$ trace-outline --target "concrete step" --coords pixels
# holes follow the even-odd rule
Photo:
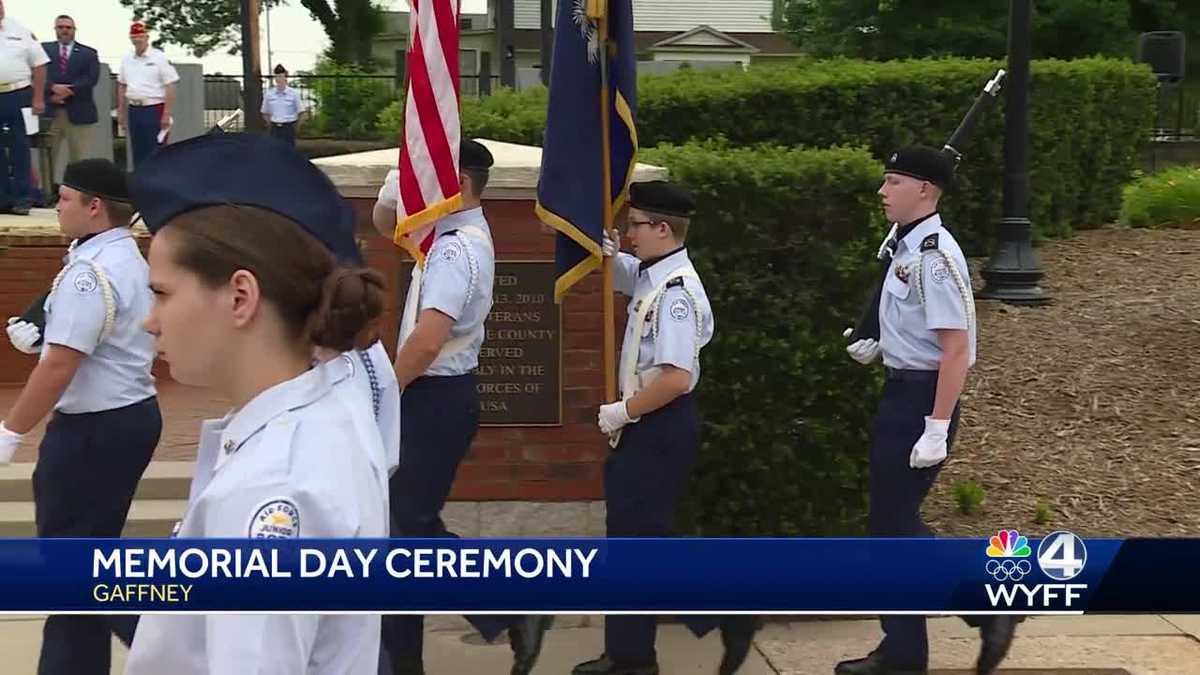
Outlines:
[[[194,464],[190,462],[152,461],[144,474],[135,494],[135,500],[186,500],[189,493],[191,478]],[[0,504],[7,502],[33,502],[32,475],[36,463],[15,463],[5,466],[0,466]]]
[[[170,535],[176,522],[183,518],[187,504],[186,500],[135,500],[132,505],[123,535],[129,538],[152,538],[165,537]],[[36,536],[34,503],[30,502],[0,502],[0,537],[15,538],[24,538]]]

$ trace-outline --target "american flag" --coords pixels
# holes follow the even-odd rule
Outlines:
[[[394,242],[409,252],[421,267],[433,240],[433,226],[437,220],[459,208],[462,200],[459,181],[460,122],[458,0],[410,0],[410,42],[407,63],[407,91],[404,121],[404,138],[399,157],[399,194]]]

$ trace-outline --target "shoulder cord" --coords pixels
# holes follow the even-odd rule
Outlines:
[[[102,267],[89,259],[83,259],[78,261],[87,264],[96,277],[105,307],[105,313],[103,325],[97,341],[102,341],[110,334],[115,323],[116,308],[110,280]],[[67,271],[72,265],[68,264],[59,272],[53,281],[50,292],[52,298],[57,290]]]
[[[923,276],[926,256],[935,255],[942,259],[950,275],[956,285],[963,300],[969,329],[975,326],[975,305],[973,299],[973,295],[970,290],[953,260],[946,252],[940,249],[935,249],[926,252],[919,260],[914,271],[913,282],[918,291],[919,300],[923,305],[925,301],[924,280]]]
[[[371,392],[374,415],[377,421],[380,415],[381,395],[381,390],[375,366],[367,351],[357,349],[357,353],[364,366],[366,372],[368,376]]]
[[[702,318],[700,314],[700,305],[692,291],[686,286],[686,279],[680,288],[692,303],[695,327],[695,336],[693,362],[698,362],[700,349],[700,340],[702,333]],[[657,342],[661,317],[661,305],[669,289],[664,289],[654,300],[655,304],[652,311],[655,317],[652,327],[653,338]],[[673,277],[682,280],[682,276]]]

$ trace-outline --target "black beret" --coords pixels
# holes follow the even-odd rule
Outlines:
[[[111,160],[99,158],[90,158],[71,163],[66,167],[62,185],[105,199],[121,202],[130,202],[126,173]]]
[[[459,160],[460,166],[460,170],[488,170],[494,163],[494,158],[488,149],[482,144],[474,140],[468,139],[463,139],[460,145],[460,155]]]
[[[687,218],[691,216],[695,209],[695,200],[691,193],[683,187],[663,181],[649,181],[630,184],[630,206],[640,210]]]
[[[285,67],[281,64],[277,64],[273,70],[274,74],[289,74]]]
[[[895,173],[930,182],[944,189],[949,188],[953,181],[955,169],[954,161],[946,154],[932,147],[916,145],[901,148],[892,153],[885,163],[885,173]]]
[[[354,235],[356,221],[353,210],[324,173],[290,146],[263,134],[224,133],[203,135],[165,146],[139,164],[129,180],[129,191],[150,232],[155,233],[184,213],[207,206],[238,205],[257,207],[274,212],[291,220],[317,239],[341,261],[361,265],[361,257]]]

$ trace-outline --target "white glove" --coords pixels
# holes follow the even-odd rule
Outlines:
[[[856,341],[847,346],[846,349],[851,358],[864,365],[867,365],[879,358],[881,350],[877,340],[870,338],[865,338]],[[853,328],[848,328],[843,332],[843,337],[848,338],[853,332]]]
[[[947,443],[950,420],[940,420],[925,416],[925,431],[913,447],[910,457],[910,466],[915,469],[927,468],[937,465],[947,458]]]
[[[897,231],[897,224],[893,223],[892,227],[881,243],[877,253],[877,259],[882,260],[886,258],[888,253],[888,243],[895,235]]]
[[[41,338],[40,332],[36,325],[22,320],[18,317],[9,317],[6,329],[8,337],[14,348],[26,354],[37,354],[40,350],[34,346]]]
[[[602,244],[601,249],[604,257],[611,257],[616,255],[619,250],[619,245],[611,239],[607,231],[603,231]]]
[[[600,430],[605,434],[609,436],[635,420],[629,417],[626,405],[626,401],[618,401],[616,402],[607,404],[600,406],[598,414],[598,423]]]
[[[393,169],[388,172],[377,196],[377,204],[394,210],[398,207],[399,193],[399,174],[398,170]]]
[[[7,465],[11,460],[23,438],[25,434],[19,434],[9,430],[4,424],[4,422],[0,421],[0,465]]]

